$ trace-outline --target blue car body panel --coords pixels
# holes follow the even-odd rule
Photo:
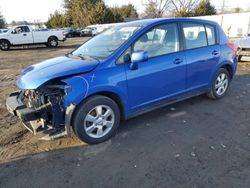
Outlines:
[[[19,78],[17,81],[17,86],[21,89],[35,89],[37,88],[46,82],[52,79],[63,77],[71,75],[74,75],[90,71],[94,69],[99,63],[98,61],[89,61],[77,59],[74,59],[64,56],[60,57],[59,57],[47,60],[43,62],[33,65],[29,67],[21,73]]]
[[[218,69],[225,65],[229,65],[232,71],[231,75],[234,76],[237,65],[237,58],[232,49],[227,47],[228,40],[219,26],[214,22],[196,19],[174,18],[176,19],[157,19],[143,20],[126,23],[123,25],[132,26],[139,26],[142,28],[136,33],[116,51],[106,59],[100,62],[96,61],[89,61],[64,57],[54,58],[32,66],[22,72],[17,82],[17,86],[21,89],[36,89],[51,79],[60,79],[67,84],[71,86],[71,90],[64,98],[66,108],[71,104],[77,105],[82,102],[85,98],[95,94],[111,94],[116,96],[122,103],[125,118],[138,111],[163,101],[169,100],[177,96],[181,96],[193,91],[201,90],[205,93],[211,87],[211,83]],[[147,62],[142,62],[138,64],[138,69],[131,71],[129,63],[121,64],[116,64],[117,60],[127,48],[131,46],[139,37],[151,28],[162,23],[179,23],[188,21],[206,24],[211,24],[216,27],[218,44],[201,48],[186,50],[184,48],[178,52],[160,56],[149,58]],[[179,63],[174,63],[177,59],[182,61]]]
[[[130,104],[130,110],[137,110],[144,107],[159,101],[175,95],[184,92],[186,87],[186,64],[185,59],[184,52],[178,52],[149,59],[147,62],[140,63],[137,70],[130,70],[128,63],[125,65],[126,71],[128,90],[128,97]],[[181,64],[174,64],[173,62],[178,58],[183,60]]]

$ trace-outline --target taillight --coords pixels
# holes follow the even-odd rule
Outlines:
[[[237,52],[238,48],[238,46],[236,44],[232,43],[227,43],[226,45],[233,50],[234,50],[235,54]]]

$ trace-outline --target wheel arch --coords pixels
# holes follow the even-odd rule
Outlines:
[[[54,35],[50,35],[52,36],[49,36],[47,41],[49,41],[49,39],[54,38],[56,38],[58,41],[58,37]]]
[[[93,93],[89,95],[85,98],[81,100],[81,102],[75,105],[72,111],[72,115],[71,113],[68,122],[68,127],[72,126],[72,124],[74,120],[78,107],[88,99],[92,97],[100,95],[103,96],[107,97],[113,100],[118,106],[119,107],[121,120],[125,120],[126,118],[125,110],[125,106],[124,103],[119,95],[113,92],[109,91],[102,91],[94,93]],[[69,108],[68,106],[67,110]]]
[[[210,79],[209,80],[209,88],[211,88],[212,84],[213,81],[216,75],[216,74],[220,68],[224,68],[228,71],[230,76],[230,80],[232,80],[234,75],[234,71],[233,64],[230,62],[226,62],[226,61],[221,64],[218,64],[214,69],[212,74],[211,75]]]
[[[5,40],[3,41],[7,41],[11,44],[9,40],[5,38],[0,38],[0,41]]]
[[[88,98],[92,97],[96,95],[101,95],[107,97],[111,99],[118,105],[120,112],[121,118],[124,119],[125,119],[125,107],[124,103],[122,99],[117,93],[110,91],[99,91],[101,92],[97,92],[89,95],[84,99],[83,98],[82,102],[88,99]]]
[[[233,76],[233,69],[231,65],[229,64],[225,64],[220,67],[221,68],[225,68],[228,72],[230,76],[230,80],[232,80]]]

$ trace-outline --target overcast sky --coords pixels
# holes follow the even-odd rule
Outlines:
[[[48,17],[49,17],[50,13],[52,13],[56,10],[62,10],[62,4],[63,0],[0,0],[0,9],[8,23],[12,21],[13,20],[22,21],[20,20],[35,21],[33,20],[47,21]],[[106,4],[110,6],[120,5],[127,4],[130,2],[136,7],[139,12],[142,12],[144,8],[143,5],[144,4],[146,0],[105,0]],[[230,8],[235,7],[239,7],[237,6],[244,8],[250,7],[250,1],[248,0],[225,0],[226,4],[226,6]],[[220,8],[222,5],[223,0],[211,0],[211,3],[215,5],[216,7]]]

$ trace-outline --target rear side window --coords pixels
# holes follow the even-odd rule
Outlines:
[[[186,49],[190,49],[202,47],[207,46],[207,42],[206,33],[204,25],[200,24],[192,23],[184,23],[183,26],[183,30],[186,47]]]
[[[215,27],[214,26],[206,25],[205,25],[208,42],[208,45],[212,45],[216,44],[216,38],[215,35],[216,37],[215,31]]]

